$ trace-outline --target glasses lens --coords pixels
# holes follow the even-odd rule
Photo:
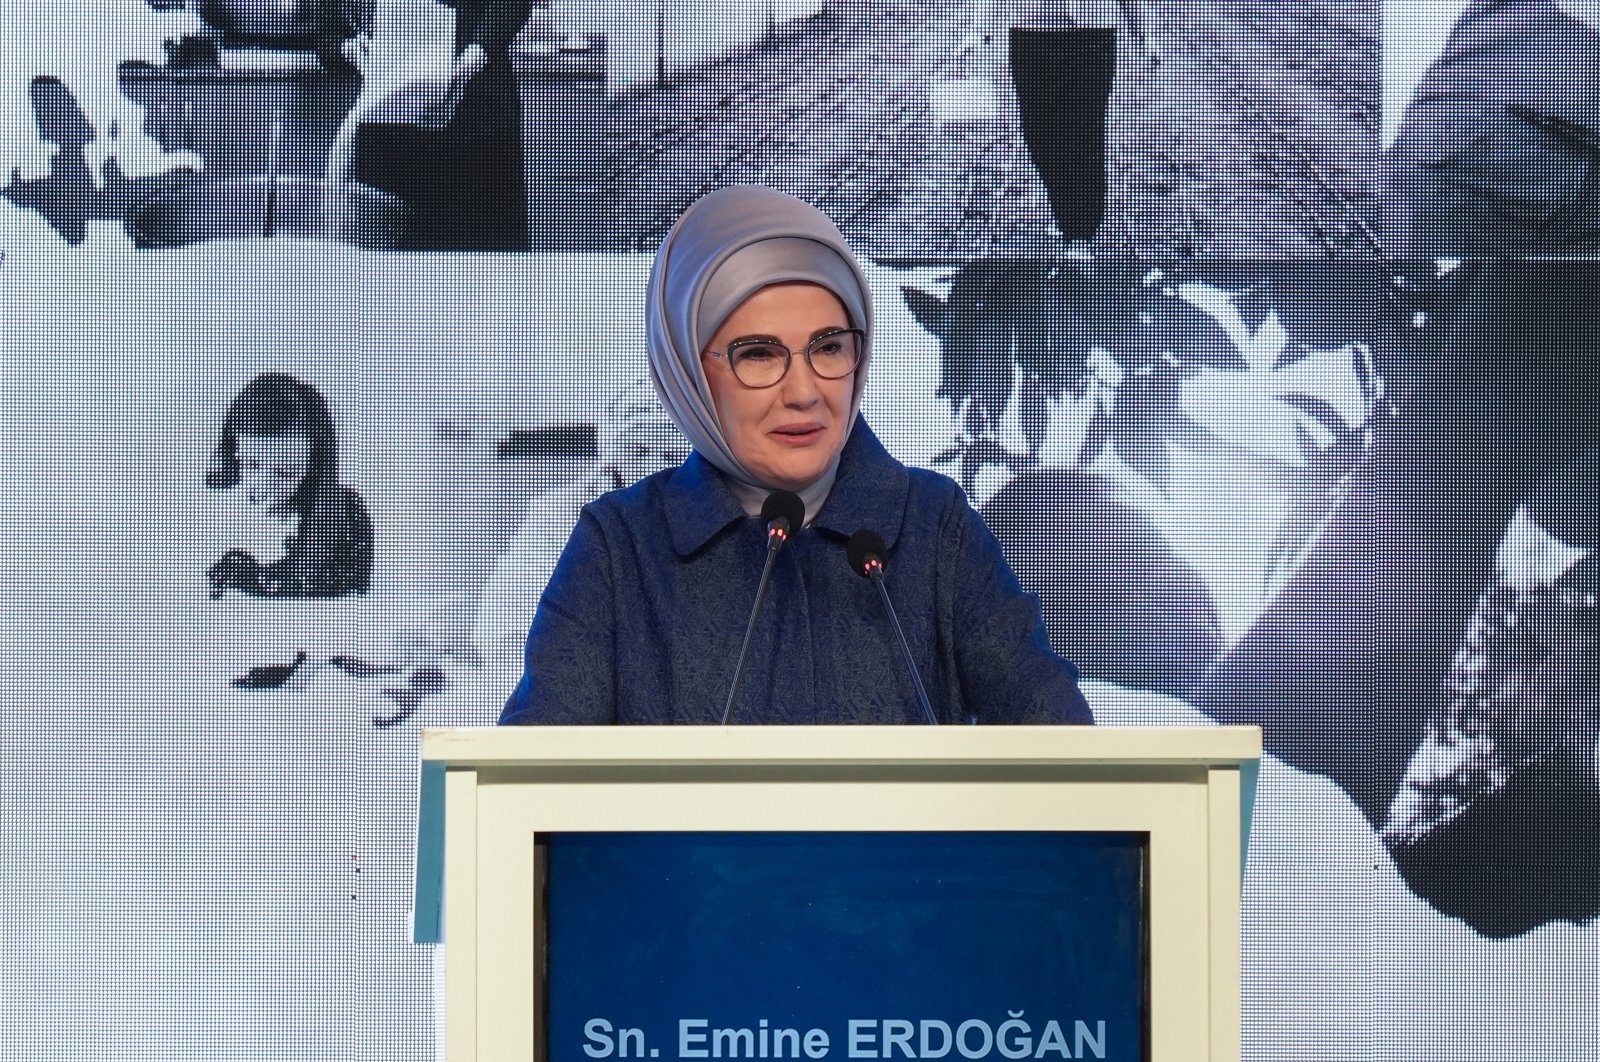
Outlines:
[[[808,349],[809,358],[813,371],[819,376],[831,379],[841,378],[852,372],[856,367],[860,351],[860,340],[858,335],[851,331],[841,331],[822,336],[812,342]]]
[[[780,345],[762,342],[755,342],[736,345],[728,350],[728,359],[735,374],[742,383],[754,387],[770,386],[783,377],[787,366],[788,350]]]

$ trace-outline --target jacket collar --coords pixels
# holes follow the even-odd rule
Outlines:
[[[866,527],[881,535],[892,550],[904,519],[910,484],[909,471],[889,454],[860,416],[841,454],[837,477],[829,495],[811,525],[844,537]],[[672,474],[665,485],[665,513],[674,550],[682,557],[697,552],[726,527],[747,517],[739,503],[719,472],[696,451]]]
[[[846,537],[861,529],[875,530],[884,540],[886,547],[893,549],[904,519],[909,494],[910,476],[907,468],[890,455],[861,417],[857,422],[842,453],[837,478],[829,495],[812,525]]]
[[[747,517],[737,498],[720,473],[697,451],[693,451],[685,462],[675,470],[665,484],[665,512],[673,547],[680,557],[696,552],[726,527]]]

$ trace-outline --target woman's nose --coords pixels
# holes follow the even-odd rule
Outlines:
[[[796,353],[782,383],[784,401],[786,405],[797,408],[809,407],[821,398],[819,379],[804,356]]]

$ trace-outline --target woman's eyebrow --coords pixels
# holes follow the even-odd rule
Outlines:
[[[746,342],[774,342],[781,346],[783,341],[777,336],[766,336],[766,333],[759,336],[740,336],[736,339],[730,339],[727,344],[731,347]],[[850,331],[850,325],[826,325],[811,332],[811,342],[836,331]]]
[[[781,339],[773,335],[763,334],[755,334],[738,337],[728,341],[728,346],[750,342],[767,342],[781,344]],[[847,326],[841,325],[831,325],[819,328],[813,331],[810,337],[813,341],[821,336],[836,332],[849,330]]]

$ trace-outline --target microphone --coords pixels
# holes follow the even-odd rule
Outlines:
[[[902,629],[887,592],[884,580],[886,572],[884,560],[887,548],[882,538],[870,529],[861,529],[851,535],[847,543],[847,558],[852,570],[875,584],[896,635],[921,708],[927,722],[931,725],[939,724],[919,675]]]
[[[767,555],[737,661],[735,672],[723,713],[722,724],[727,726],[741,684],[757,618],[764,600],[775,559],[782,547],[804,523],[804,502],[796,493],[781,490],[770,493],[763,505],[760,517],[767,526]]]
[[[803,525],[805,512],[804,502],[796,493],[780,490],[771,493],[764,502],[760,518],[768,527],[769,551],[774,551]],[[773,545],[774,538],[778,539],[777,546]]]

